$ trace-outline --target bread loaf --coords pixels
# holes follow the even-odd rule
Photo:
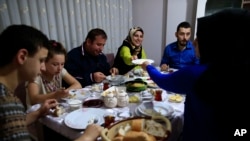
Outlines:
[[[58,117],[64,113],[65,112],[64,108],[60,106],[56,106],[55,110],[54,111],[54,115]]]
[[[155,137],[152,135],[148,134],[149,138],[150,141],[157,141]]]
[[[133,121],[132,119],[131,126],[131,130],[136,131],[142,131],[142,130],[144,126],[144,121],[146,120],[142,119],[134,119]]]
[[[126,133],[131,130],[131,125],[130,124],[126,124],[126,125],[124,128],[123,126],[119,127],[118,132],[118,136],[125,136]]]
[[[147,133],[143,132],[133,131],[128,131],[126,135],[124,136],[123,141],[151,141],[150,138]]]

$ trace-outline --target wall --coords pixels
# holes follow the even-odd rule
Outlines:
[[[187,21],[191,23],[193,27],[195,27],[196,15],[196,10],[197,0],[132,0],[133,9],[133,26],[141,26],[144,30],[145,34],[144,36],[143,47],[145,48],[148,58],[155,60],[154,65],[159,65],[162,55],[163,50],[166,45],[176,40],[175,34],[176,28],[179,23],[183,21]],[[192,38],[193,40],[194,33],[192,33]],[[195,28],[193,28],[192,31],[193,32]]]

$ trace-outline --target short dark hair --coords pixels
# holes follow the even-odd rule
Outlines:
[[[191,26],[189,22],[183,21],[185,22],[181,22],[177,27],[176,31],[178,32],[180,28],[191,28]]]
[[[27,49],[29,54],[29,56],[33,56],[38,50],[38,49],[43,47],[48,49],[49,48],[48,41],[49,41],[46,35],[44,34],[39,30],[33,27],[25,25],[9,25],[0,35],[0,67],[2,67],[10,63],[13,59],[17,52],[21,49]]]
[[[85,40],[86,41],[88,39],[92,40],[91,41],[92,43],[95,39],[97,35],[98,36],[101,35],[103,39],[107,39],[107,35],[105,31],[103,29],[97,28],[95,28],[89,31],[87,36]]]

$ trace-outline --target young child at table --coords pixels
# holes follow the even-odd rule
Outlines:
[[[71,89],[77,89],[82,88],[81,84],[70,74],[67,71],[64,67],[64,65],[67,53],[65,49],[62,44],[56,41],[52,40],[49,41],[51,47],[49,50],[48,55],[45,61],[46,70],[41,70],[41,75],[37,76],[34,81],[30,81],[28,84],[27,89],[27,105],[28,107],[35,104],[44,102],[47,99],[53,98],[58,99],[68,96],[70,88]],[[70,86],[66,89],[62,87],[62,80],[63,80]]]

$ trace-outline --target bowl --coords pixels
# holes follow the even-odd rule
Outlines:
[[[125,81],[125,77],[122,75],[116,75],[112,76],[110,75],[105,78],[108,80],[109,80],[110,85],[113,86],[119,85],[123,82]]]
[[[161,125],[163,130],[164,135],[158,136],[153,135],[154,136],[156,140],[166,140],[169,136],[172,130],[172,127],[170,122],[168,118],[161,116],[154,116],[150,117],[134,117],[125,119],[120,121],[113,124],[108,127],[104,128],[101,132],[101,137],[103,141],[111,141],[116,137],[120,134],[118,134],[120,129],[129,125],[131,125],[131,128],[128,130],[133,130],[133,121],[137,120],[142,120],[144,121],[141,127],[142,127],[142,131],[152,135],[150,132],[150,130],[148,133],[147,129],[154,129],[151,127],[147,127],[150,125],[146,125],[147,123],[152,121],[152,120],[158,123],[159,123],[160,127]]]
[[[103,100],[99,99],[89,99],[91,100],[87,100],[83,102],[83,107],[88,107],[97,108],[102,107],[104,103]]]
[[[71,99],[66,102],[70,105],[69,106],[70,111],[73,111],[78,109],[82,107],[82,101],[77,99]]]
[[[146,90],[147,86],[147,83],[142,80],[143,79],[138,78],[137,79],[130,81],[125,82],[126,88],[127,91],[132,92],[138,92]]]

